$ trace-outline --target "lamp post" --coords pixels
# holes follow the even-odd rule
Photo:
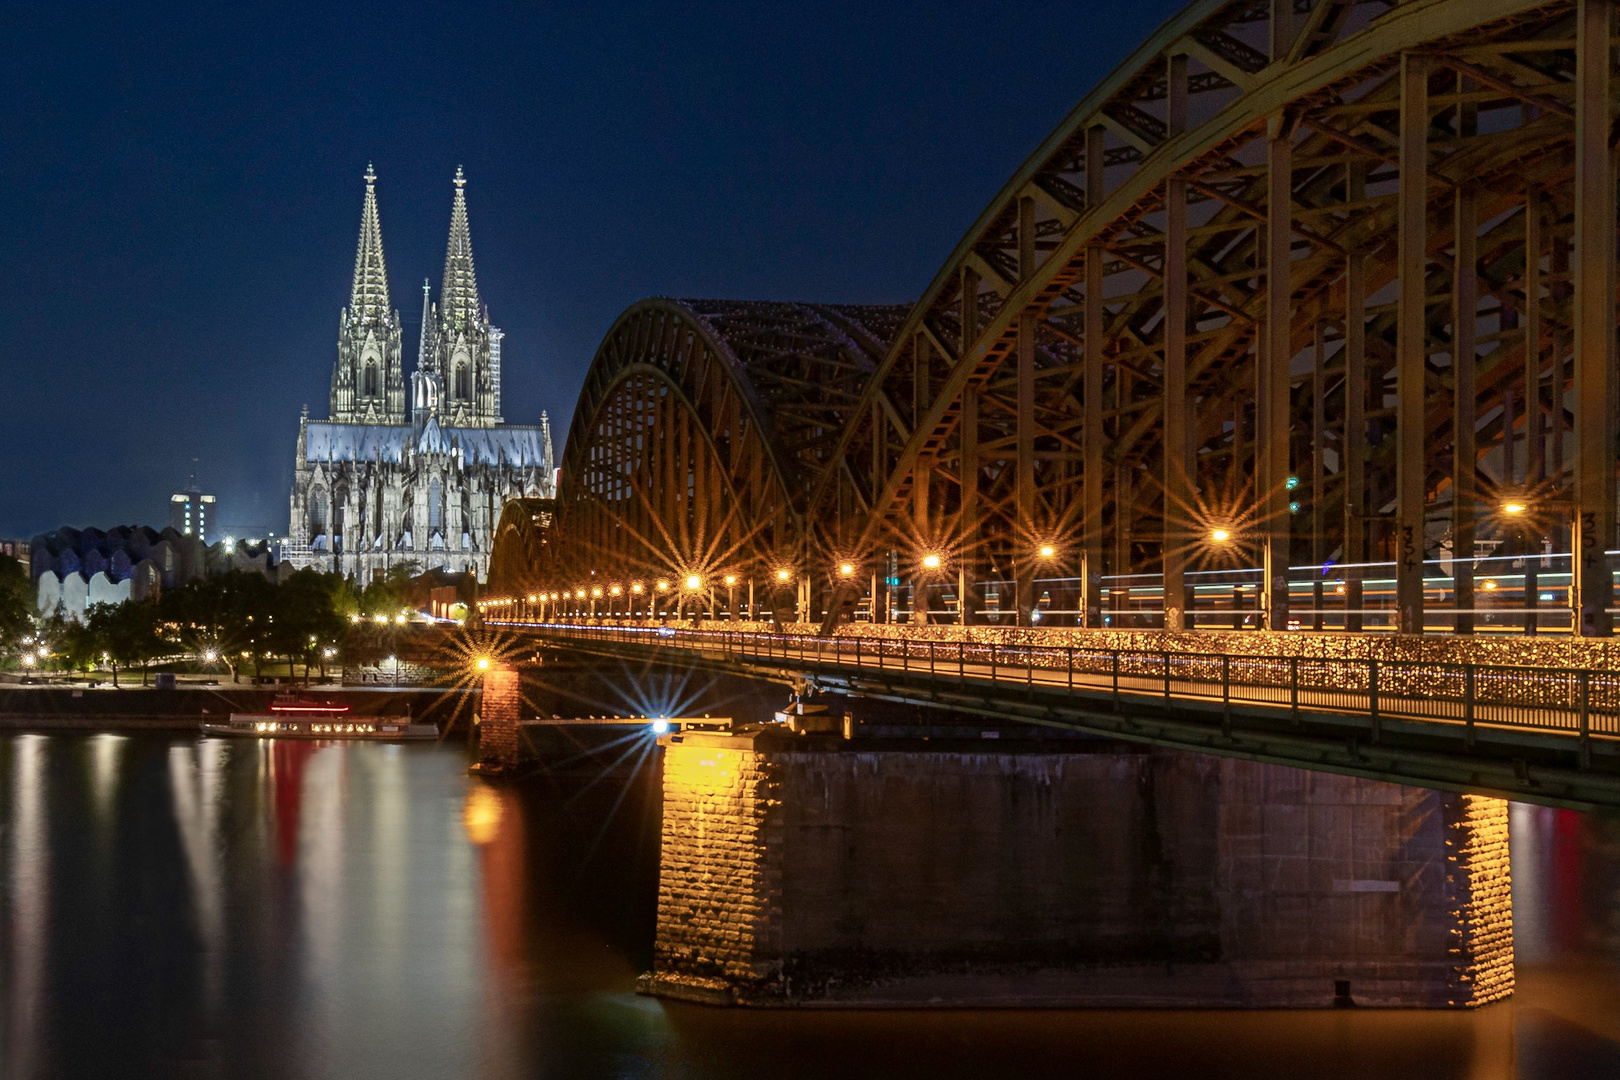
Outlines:
[[[631,594],[632,598],[630,602],[631,613],[632,617],[636,617],[638,598],[644,593],[644,587],[640,581],[631,583]]]
[[[723,578],[728,590],[728,602],[727,611],[728,621],[735,621],[737,617],[736,608],[736,587],[737,579],[734,574],[728,574]]]
[[[787,567],[779,567],[774,574],[776,585],[772,598],[772,620],[777,629],[782,629],[785,621],[782,617],[782,610],[787,592],[787,587],[793,577],[793,571]]]
[[[698,601],[698,595],[702,589],[703,583],[701,576],[696,574],[689,574],[685,580],[685,591],[691,596],[694,606]],[[677,619],[683,618],[682,603],[677,601]]]

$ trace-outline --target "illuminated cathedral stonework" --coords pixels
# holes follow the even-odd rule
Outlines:
[[[501,416],[501,330],[492,326],[477,289],[462,172],[457,170],[448,247],[439,304],[431,304],[430,286],[424,281],[424,311],[416,367],[407,392],[403,368],[401,319],[391,305],[375,190],[376,175],[368,166],[359,242],[349,305],[341,314],[327,421],[300,419],[285,557],[290,563],[353,575],[362,584],[396,566],[472,572],[485,579],[494,527],[507,499],[554,496],[553,448],[545,412],[538,426],[506,425]]]

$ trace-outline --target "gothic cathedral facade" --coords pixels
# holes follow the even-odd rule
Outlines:
[[[501,331],[492,325],[477,289],[462,170],[456,171],[448,248],[439,303],[431,303],[430,286],[424,282],[422,327],[407,399],[401,319],[391,305],[373,171],[368,165],[359,241],[349,305],[341,314],[327,421],[300,419],[285,560],[352,576],[362,585],[398,566],[414,573],[437,567],[487,578],[491,541],[505,501],[522,497],[554,498],[553,446],[545,412],[538,427],[504,424],[501,412]]]

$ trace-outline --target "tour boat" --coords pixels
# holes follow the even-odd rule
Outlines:
[[[205,735],[261,738],[396,741],[437,739],[437,726],[431,723],[415,723],[409,715],[361,716],[352,715],[348,704],[313,701],[285,695],[273,701],[268,713],[232,713],[225,723],[205,721],[199,726]]]

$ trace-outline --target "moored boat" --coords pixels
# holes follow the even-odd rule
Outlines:
[[[278,698],[272,702],[269,713],[232,713],[227,722],[204,721],[199,727],[204,735],[259,738],[368,740],[373,741],[408,741],[437,739],[437,726],[431,723],[417,723],[408,715],[359,716],[352,714],[348,704],[316,701],[288,696]]]

